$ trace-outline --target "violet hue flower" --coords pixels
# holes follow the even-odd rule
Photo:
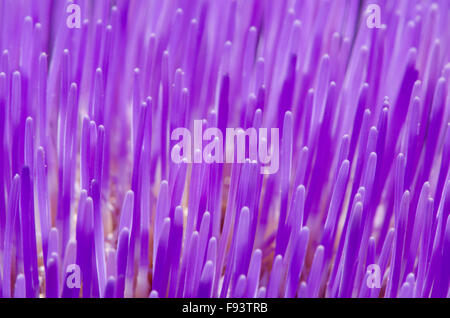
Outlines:
[[[1,27],[0,90],[0,206],[1,296],[12,297],[449,297],[450,257],[450,27],[450,4],[448,0],[372,1],[260,0],[130,1],[126,0],[32,1],[0,0]],[[177,127],[192,129],[194,120],[203,120],[203,127],[218,127],[224,134],[227,127],[280,128],[279,172],[266,175],[260,173],[261,162],[249,159],[242,163],[172,162],[171,151],[177,146],[170,133]],[[372,28],[372,13],[365,10],[371,4],[378,4],[381,23]],[[203,146],[193,146],[192,155],[202,157]],[[258,149],[278,140],[258,139]]]

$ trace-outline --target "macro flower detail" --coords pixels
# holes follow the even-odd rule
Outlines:
[[[0,296],[7,298],[167,298],[450,298],[450,63],[450,2],[445,0],[388,1],[384,0],[186,0],[94,0],[22,1],[0,0]]]

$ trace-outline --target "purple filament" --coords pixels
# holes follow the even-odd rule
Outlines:
[[[450,2],[445,0],[374,1],[258,0],[206,0],[184,1],[79,0],[30,2],[5,0],[0,3],[0,249],[0,297],[90,298],[157,297],[315,298],[320,297],[425,297],[450,297],[450,28]],[[212,147],[228,139],[227,128],[242,127],[235,138],[245,137],[243,154],[233,147],[233,163],[227,161],[229,150]],[[217,127],[220,134],[191,140],[184,148],[171,135],[177,128],[203,132]],[[263,152],[279,159],[276,171],[263,175],[267,162],[261,160]],[[375,4],[380,9],[379,24],[373,12],[365,10]],[[177,163],[172,155],[176,150],[185,157]]]

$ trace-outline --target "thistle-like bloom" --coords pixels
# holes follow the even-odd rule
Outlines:
[[[446,0],[371,1],[285,0],[144,0],[88,0],[28,1],[0,0],[0,287],[2,297],[450,297],[450,27],[450,2]]]

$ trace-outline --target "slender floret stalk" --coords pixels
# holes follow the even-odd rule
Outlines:
[[[445,0],[372,1],[262,0],[141,1],[123,0],[0,1],[0,297],[94,298],[156,297],[310,298],[325,297],[398,298],[450,297],[450,27],[450,2]]]

